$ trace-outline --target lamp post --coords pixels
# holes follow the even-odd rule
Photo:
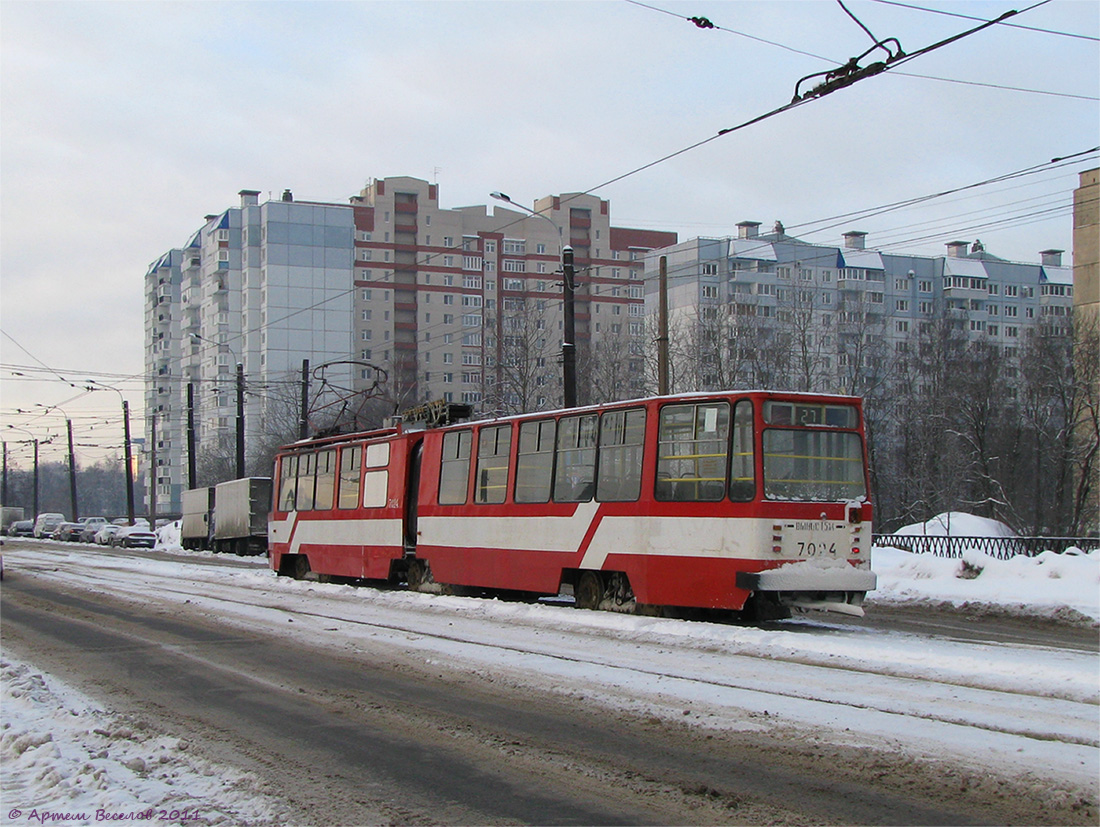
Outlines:
[[[73,433],[71,417],[58,405],[47,406],[40,403],[34,403],[39,407],[44,408],[47,413],[54,410],[60,411],[66,418],[68,446],[69,474],[70,492],[71,518],[75,523],[78,519],[78,503]]]
[[[8,424],[7,429],[20,431],[28,435],[32,439],[18,440],[14,444],[33,444],[33,494],[32,505],[34,518],[37,518],[39,511],[39,446],[51,443],[52,437],[40,441],[31,431]],[[4,504],[8,503],[6,491],[4,497]],[[4,442],[6,463],[6,447],[8,443]]]
[[[236,435],[235,444],[236,477],[240,479],[245,477],[245,425],[244,402],[244,368],[242,359],[236,359]],[[190,336],[199,341],[206,342],[219,348],[224,346],[232,355],[237,356],[228,345],[212,341],[192,332]]]
[[[565,408],[576,407],[576,368],[574,260],[572,247],[563,243],[561,227],[546,215],[513,201],[508,195],[498,191],[490,192],[490,197],[507,203],[534,216],[547,220],[554,227],[558,234],[563,277],[563,330],[562,353],[563,377],[563,404]]]
[[[90,383],[101,388],[111,390],[119,394],[122,405],[124,428],[124,459],[126,474],[126,493],[128,522],[131,526],[135,524],[134,488],[134,477],[132,461],[132,452],[130,430],[130,418],[128,401],[123,397],[121,390],[96,380],[92,379]]]

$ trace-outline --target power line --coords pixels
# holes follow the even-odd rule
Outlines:
[[[728,33],[787,51],[791,53],[813,58],[837,66],[841,61],[779,42],[713,23],[706,18],[687,18],[678,13],[636,0],[624,0],[634,5],[694,23],[699,28],[711,29]],[[1092,101],[1100,100],[1097,96],[1083,95],[999,84],[895,71],[896,76],[905,77],[986,88],[1040,95]],[[973,20],[982,20],[982,18],[969,17]],[[700,21],[705,21],[705,25],[700,25]],[[1014,25],[1003,22],[1002,25]],[[955,15],[961,17],[968,17],[964,15]],[[1025,29],[1030,27],[1018,26]]]
[[[957,18],[973,20],[981,20],[982,18],[944,10],[927,8],[894,0],[872,0],[880,4],[894,6]],[[1033,27],[1015,23],[1005,23],[1001,24],[1008,27],[1040,33],[1086,40],[1094,42],[1100,42],[1100,38],[1093,36],[1069,32]]]

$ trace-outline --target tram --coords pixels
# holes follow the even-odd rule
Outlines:
[[[861,616],[863,598],[877,583],[870,566],[871,514],[861,401],[855,397],[758,391],[674,395],[420,429],[399,422],[390,428],[293,443],[277,454],[269,526],[270,565],[284,576],[403,581],[413,590],[455,590],[573,596],[577,607],[630,611],[658,607],[743,611],[759,618],[788,616],[791,609],[823,609]]]

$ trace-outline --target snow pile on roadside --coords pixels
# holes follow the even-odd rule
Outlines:
[[[149,730],[145,723],[101,710],[90,699],[51,676],[46,678],[28,665],[5,657],[0,663],[3,715],[0,738],[5,824],[38,824],[61,820],[74,824],[92,824],[106,820],[155,821],[164,820],[204,825],[284,822],[279,805],[258,789],[258,782],[252,775],[218,765],[189,752],[187,742]]]
[[[182,528],[182,524],[180,520],[169,523],[156,530],[158,550],[169,550],[182,549],[182,542],[181,538]]]
[[[1100,554],[1071,549],[1061,554],[1047,551],[1035,556],[1017,555],[1005,560],[999,560],[972,548],[964,549],[960,558],[951,559],[930,554],[916,554],[884,544],[872,549],[872,567],[878,575],[878,589],[867,597],[869,603],[916,603],[944,602],[971,609],[985,610],[994,609],[1011,614],[1049,617],[1072,621],[1100,620]],[[1003,523],[958,512],[940,515],[927,523],[901,528],[896,535],[949,536],[968,536],[1013,537],[1013,533]]]

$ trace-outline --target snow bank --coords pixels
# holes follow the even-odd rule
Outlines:
[[[1017,555],[1005,560],[998,560],[973,548],[964,548],[959,559],[950,559],[932,554],[918,554],[890,546],[888,539],[872,549],[872,568],[878,575],[878,589],[868,596],[868,603],[943,602],[959,605],[979,605],[1013,614],[1052,617],[1081,620],[1077,613],[1095,622],[1100,618],[1100,555],[1072,548],[1061,554],[1045,551],[1036,556]],[[924,522],[900,528],[893,536],[982,537],[1009,538],[1018,536],[1002,522],[961,512],[946,512]]]
[[[3,715],[0,737],[5,824],[14,825],[48,823],[61,820],[71,824],[93,824],[107,820],[170,821],[202,825],[229,825],[285,821],[280,805],[264,794],[254,776],[211,762],[190,752],[188,742],[148,730],[145,723],[99,709],[92,700],[53,677],[45,677],[30,666],[6,657],[0,663]]]
[[[999,537],[1013,537],[1017,536],[1007,525],[999,521],[961,512],[945,512],[934,517],[926,522],[913,524],[898,529],[894,534],[905,536]]]
[[[1010,613],[1057,617],[1064,617],[1067,609],[1100,621],[1100,556],[1096,552],[1084,553],[1074,548],[1062,554],[1046,551],[1034,557],[1019,555],[1002,561],[973,550],[967,550],[960,559],[950,559],[928,554],[916,554],[895,548],[878,546],[872,549],[872,568],[878,575],[878,589],[867,597],[869,602],[900,603],[915,601],[939,601],[960,605],[976,603],[997,606]]]

